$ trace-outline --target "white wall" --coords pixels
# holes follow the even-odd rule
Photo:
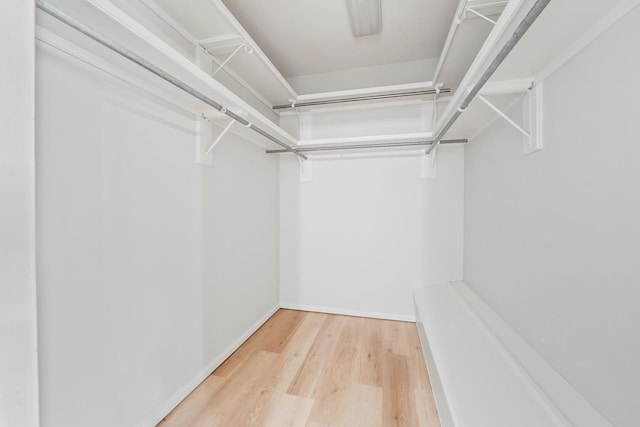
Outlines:
[[[381,104],[366,104],[357,106],[347,104],[340,106],[335,106],[304,112],[286,112],[280,116],[280,127],[301,140],[329,138],[340,138],[414,133],[431,131],[431,125],[433,113],[433,102],[414,100]]]
[[[300,182],[298,160],[289,155],[281,156],[280,192],[281,300],[284,306],[318,309],[409,319],[413,318],[412,295],[413,288],[460,278],[462,270],[463,146],[450,146],[439,149],[438,174],[436,179],[421,179],[420,156],[313,161],[313,182]]]
[[[362,88],[429,81],[433,75],[439,58],[422,60],[376,66],[356,68],[331,72],[291,77],[286,78],[298,94],[305,94]]]
[[[637,402],[640,391],[640,336],[637,330],[640,323],[640,292],[637,285],[640,274],[640,147],[637,135],[640,52],[637,48],[640,7],[636,9],[545,81],[545,151],[522,157],[519,133],[500,120],[465,148],[465,225],[464,280],[512,326],[580,392],[617,427],[638,426]],[[615,82],[615,88],[601,90],[603,82]]]
[[[34,102],[34,44],[33,27],[34,3],[20,0],[13,0],[3,3],[3,12],[0,16],[0,59],[0,152],[0,427],[27,427],[38,425],[35,259],[34,133],[33,128]]]
[[[195,117],[40,44],[37,71],[37,232],[42,426],[147,426],[158,420],[222,360],[232,345],[278,304],[278,160],[264,155],[264,150],[235,136],[225,139],[216,149],[213,169],[195,164],[196,121]]]

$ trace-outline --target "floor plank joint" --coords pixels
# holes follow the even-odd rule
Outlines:
[[[266,426],[271,427],[295,426],[306,427],[389,427],[440,427],[427,371],[424,364],[415,323],[411,323],[280,309],[251,337],[167,416],[156,427]]]

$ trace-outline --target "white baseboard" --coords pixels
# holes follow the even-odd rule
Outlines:
[[[402,315],[387,313],[380,313],[346,309],[321,307],[281,302],[280,307],[285,309],[289,309],[324,313],[360,317],[388,320],[411,322],[415,322],[416,319],[414,315]]]
[[[212,361],[194,378],[183,387],[171,398],[164,404],[155,411],[155,413],[139,424],[139,427],[149,427],[154,426],[158,423],[168,414],[201,383],[234,352],[273,315],[280,307],[276,306],[272,308],[254,324],[240,337],[228,347],[216,358]]]

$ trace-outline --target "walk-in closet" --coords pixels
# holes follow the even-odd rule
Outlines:
[[[640,0],[4,0],[0,22],[0,427],[637,427],[640,392],[640,147],[632,133],[640,112]]]

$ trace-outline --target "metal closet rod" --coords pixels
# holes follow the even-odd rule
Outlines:
[[[384,143],[364,144],[360,144],[337,146],[315,146],[299,147],[297,151],[305,152],[326,151],[349,150],[357,149],[378,148],[405,147],[430,145],[434,143],[430,141],[413,141],[409,142],[396,142]],[[468,139],[454,139],[450,140],[442,140],[440,144],[450,144],[467,143]],[[267,150],[266,154],[274,154],[285,153],[288,151],[281,149],[277,149],[275,150]]]
[[[271,108],[275,110],[302,107],[324,105],[328,105],[340,103],[373,100],[386,99],[411,96],[424,95],[431,95],[441,93],[451,93],[451,88],[443,88],[438,91],[435,89],[429,89],[414,91],[399,92],[386,94],[374,95],[366,95],[354,97],[313,101],[303,102],[290,104],[276,105]]]
[[[51,4],[43,0],[36,0],[35,3],[37,8],[50,15],[104,46],[138,65],[208,105],[280,146],[283,147],[284,151],[293,153],[302,158],[307,160],[307,157],[294,148],[276,138],[247,120],[227,109],[210,98],[151,63],[117,43],[98,33],[66,14],[62,11]]]
[[[492,75],[539,16],[551,0],[537,0],[511,36],[472,89],[454,114],[434,140],[434,145],[433,143],[425,153],[430,154],[436,146],[440,144],[442,138],[477,95]]]

